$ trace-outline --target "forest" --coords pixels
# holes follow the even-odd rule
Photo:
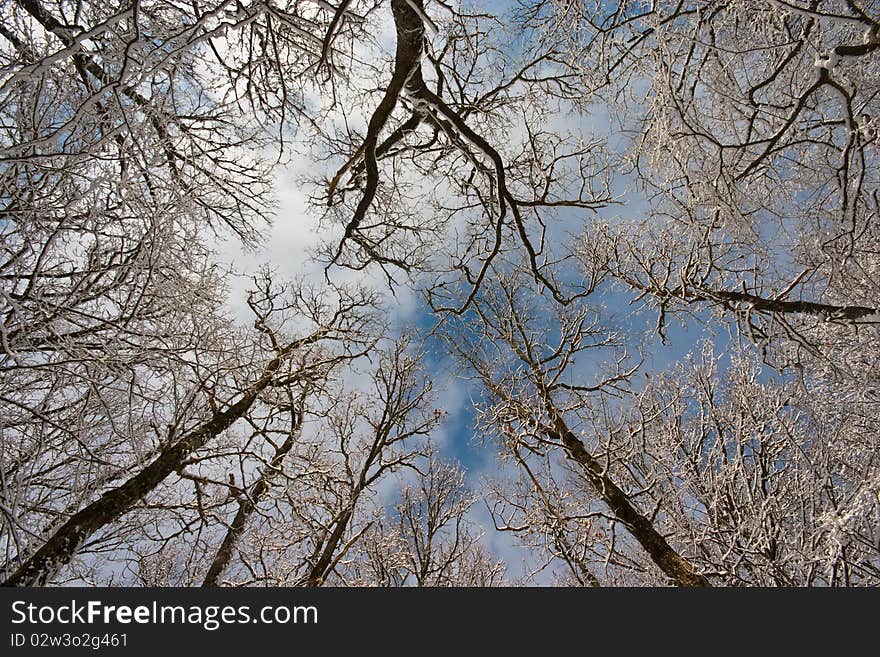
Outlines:
[[[880,585],[880,3],[873,0],[491,0],[0,0],[0,583],[9,586],[189,586],[478,587],[517,586],[847,587]]]

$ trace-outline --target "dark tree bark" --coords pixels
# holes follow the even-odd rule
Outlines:
[[[180,467],[189,455],[223,432],[250,409],[257,397],[272,381],[285,359],[298,348],[318,341],[324,332],[319,331],[303,339],[291,343],[266,365],[260,378],[246,390],[242,398],[223,411],[214,412],[211,419],[186,434],[167,448],[147,467],[121,485],[105,493],[98,499],[74,514],[31,556],[4,582],[2,586],[28,586],[43,585],[56,569],[70,561],[81,543],[99,529],[119,518]]]
[[[672,548],[663,536],[657,531],[652,522],[635,507],[627,494],[617,486],[600,463],[588,452],[584,445],[570,430],[564,421],[554,409],[554,426],[546,430],[549,438],[562,442],[569,457],[581,465],[586,476],[601,498],[649,555],[654,563],[679,586],[694,587],[707,587],[711,586],[707,578],[697,572],[693,565]]]

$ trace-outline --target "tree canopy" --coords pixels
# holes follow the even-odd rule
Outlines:
[[[880,6],[871,0],[729,0],[630,2],[539,0],[471,4],[431,0],[5,0],[0,7],[0,573],[4,584],[491,586],[506,584],[736,586],[847,586],[880,584],[880,157]],[[318,246],[307,255],[316,277],[286,262],[246,270],[223,259],[220,245],[232,241],[259,255],[274,223],[315,222]],[[308,218],[284,212],[277,181],[295,166]],[[413,322],[394,314],[395,297],[405,292],[419,299]],[[230,289],[245,275],[248,292],[236,308]],[[462,410],[444,402],[457,386]]]

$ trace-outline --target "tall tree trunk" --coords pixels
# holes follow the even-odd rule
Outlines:
[[[119,518],[175,471],[192,452],[200,448],[224,431],[249,410],[259,394],[270,384],[285,358],[299,347],[316,342],[324,332],[319,331],[306,338],[291,343],[266,365],[259,380],[247,389],[241,399],[222,412],[214,412],[211,419],[196,428],[162,451],[155,461],[121,485],[105,493],[98,499],[74,514],[31,556],[4,582],[2,586],[42,586],[56,569],[70,561],[82,542],[102,527]]]
[[[606,469],[588,452],[584,445],[570,430],[554,406],[553,408],[554,426],[546,431],[549,438],[562,442],[570,458],[581,465],[587,478],[605,503],[645,550],[655,564],[679,586],[696,587],[706,587],[711,586],[706,577],[698,573],[693,564],[676,552],[656,529],[651,521],[636,508],[626,493],[617,486],[607,473]]]

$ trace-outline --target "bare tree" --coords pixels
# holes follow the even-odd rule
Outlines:
[[[264,398],[259,404],[271,404],[248,415],[249,429],[226,449],[214,449],[189,460],[187,477],[197,485],[197,494],[180,512],[192,528],[184,534],[167,532],[162,540],[152,539],[148,550],[142,550],[137,562],[137,576],[151,582],[158,560],[168,559],[178,565],[163,577],[181,585],[200,580],[203,585],[334,585],[351,582],[351,563],[373,540],[377,515],[387,502],[383,489],[408,472],[420,472],[428,450],[427,438],[443,417],[432,405],[432,386],[420,370],[419,353],[406,339],[372,348],[369,354],[375,361],[366,372],[348,368],[345,378],[362,378],[356,385],[342,380],[342,371],[303,382],[301,378],[273,386],[273,401]],[[214,474],[238,459],[239,466],[228,482]]]
[[[877,156],[876,145],[878,21],[874,7],[848,2],[662,3],[653,5],[538,2],[531,5],[522,19],[548,41],[568,44],[568,73],[579,78],[580,103],[603,101],[626,139],[633,195],[643,198],[645,207],[627,221],[587,231],[581,251],[589,269],[604,269],[658,309],[661,332],[667,314],[712,306],[735,320],[749,338],[765,347],[769,341],[789,342],[770,356],[780,367],[826,360],[825,368],[834,367],[834,334],[849,344],[853,324],[867,335],[875,335],[880,301],[877,295]]]
[[[880,554],[877,547],[878,477],[874,432],[866,430],[864,408],[842,406],[838,400],[821,400],[794,382],[761,381],[761,368],[753,357],[739,355],[725,368],[707,346],[668,376],[653,377],[626,416],[627,431],[639,437],[646,447],[640,466],[654,484],[648,494],[661,502],[680,540],[693,542],[696,561],[707,574],[729,585],[788,586],[834,586],[871,585],[877,581]]]
[[[144,454],[124,468],[98,479],[89,500],[80,489],[76,503],[58,510],[44,536],[36,533],[26,546],[19,543],[15,556],[6,566],[13,571],[5,582],[9,585],[43,583],[82,548],[83,542],[143,501],[173,473],[190,479],[185,470],[194,456],[238,421],[246,418],[266,391],[280,385],[311,380],[336,364],[354,358],[370,348],[370,297],[340,290],[334,299],[326,292],[317,295],[297,288],[283,302],[267,281],[261,297],[255,298],[253,305],[257,318],[249,343],[233,343],[230,349],[219,343],[213,352],[196,352],[189,372],[180,372],[178,380],[163,378],[158,384],[178,384],[179,404],[162,400],[162,409],[171,415],[153,453]],[[38,471],[15,487],[19,494],[28,494],[27,483],[39,490],[45,486]],[[51,472],[68,464],[57,459],[64,454],[63,444],[58,452],[50,452],[48,456],[57,460],[46,466]],[[140,405],[153,402],[149,397],[133,397],[127,412],[136,413]],[[301,331],[297,338],[285,333],[285,325],[299,322]],[[6,541],[19,542],[12,527]],[[200,479],[194,478],[198,499]],[[50,487],[46,493],[53,499],[56,493]],[[32,468],[34,459],[28,459],[26,465]],[[18,522],[26,526],[20,514]],[[293,407],[286,412],[297,414]]]
[[[475,301],[471,320],[447,330],[450,341],[484,388],[485,403],[480,412],[483,433],[499,443],[500,453],[518,475],[494,478],[486,497],[496,525],[536,552],[535,575],[548,566],[560,582],[579,585],[653,584],[757,586],[868,585],[878,581],[876,437],[872,430],[877,406],[869,391],[849,391],[815,376],[777,378],[752,354],[736,354],[732,363],[723,367],[709,345],[689,355],[681,367],[636,379],[619,340],[587,305],[574,315],[572,305],[556,313],[525,284],[523,272],[499,276],[497,286],[486,286]]]
[[[324,134],[331,153],[342,158],[342,164],[327,180],[322,193],[314,200],[326,206],[327,219],[344,227],[341,242],[327,245],[323,254],[328,263],[360,269],[379,263],[391,282],[396,271],[436,273],[437,279],[431,298],[437,309],[461,311],[469,304],[497,256],[509,248],[521,249],[535,278],[564,303],[564,294],[546,274],[543,264],[551,255],[545,240],[548,220],[561,208],[592,211],[611,202],[609,165],[600,141],[549,129],[555,97],[544,92],[564,83],[554,74],[554,61],[562,54],[554,48],[525,52],[521,58],[510,62],[488,33],[503,27],[493,16],[463,13],[439,2],[445,20],[432,20],[423,1],[393,0],[391,4],[397,42],[389,76],[381,71],[375,108],[367,112],[365,133],[355,132],[346,124],[343,134]],[[445,286],[464,280],[473,293],[462,299],[451,299]],[[453,245],[446,245],[444,239],[451,230],[459,234]]]
[[[429,439],[442,420],[420,349],[387,324],[375,293],[334,284],[338,268],[381,271],[393,292],[405,281],[422,294],[442,337],[480,385],[479,430],[499,446],[504,473],[489,480],[484,498],[496,527],[530,550],[532,565],[568,585],[845,585],[877,583],[877,444],[880,325],[877,140],[880,21],[875,4],[836,0],[632,2],[537,0],[518,3],[504,16],[432,0],[110,0],[11,0],[0,6],[0,564],[7,585],[75,582],[228,585],[496,585],[511,576],[488,549],[461,466],[445,462]],[[270,177],[292,157],[310,159],[306,190],[325,230],[317,254],[327,279],[319,285],[281,284],[268,271],[257,275],[248,301],[253,327],[236,326],[227,305],[229,277],[213,252],[220,238],[258,247],[275,208]],[[731,365],[701,347],[678,369],[640,374],[638,321],[617,311],[626,301],[657,314],[656,332],[665,343],[670,320],[730,336]],[[626,201],[624,219],[609,213]]]
[[[465,328],[473,337],[464,341],[459,333],[450,335],[458,353],[474,371],[490,399],[482,414],[488,431],[500,436],[529,476],[536,491],[540,485],[523,457],[530,452],[540,457],[548,450],[557,450],[577,465],[578,473],[587,483],[613,526],[622,525],[658,569],[679,586],[708,586],[708,581],[687,555],[675,548],[657,526],[655,512],[644,507],[640,484],[625,476],[638,446],[628,444],[598,422],[607,412],[599,397],[623,389],[638,364],[631,365],[621,342],[586,305],[553,311],[548,323],[532,290],[524,283],[521,270],[497,275],[497,282],[474,301],[473,325]],[[593,382],[579,380],[574,376],[575,363],[589,358],[590,351],[614,358],[608,370]],[[591,424],[595,432],[586,444],[577,429]],[[553,540],[565,556],[572,549],[561,536]],[[554,513],[554,504],[548,500],[544,506]]]
[[[468,514],[478,497],[465,486],[463,470],[458,466],[442,460],[433,449],[429,449],[426,459],[417,475],[415,484],[404,487],[390,517],[383,513],[358,550],[359,554],[349,566],[343,582],[387,586],[498,586],[504,584],[505,564],[491,556],[483,544],[483,535]]]
[[[614,566],[621,565],[621,556],[614,547],[606,554],[603,549],[605,530],[598,527],[603,524],[601,518],[588,508],[595,495],[580,486],[577,474],[556,459],[552,452],[547,451],[523,455],[523,447],[509,440],[501,457],[513,461],[517,471],[516,478],[495,478],[491,481],[487,498],[496,531],[513,533],[519,542],[533,553],[538,562],[531,567],[525,581],[530,581],[546,569],[550,569],[558,583],[565,585],[599,587],[608,582]],[[599,566],[603,572],[602,580],[595,573]],[[616,531],[613,524],[608,531]],[[558,567],[562,563],[562,573]]]

